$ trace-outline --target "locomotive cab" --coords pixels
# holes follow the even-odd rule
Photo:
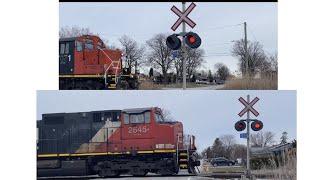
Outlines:
[[[72,89],[138,89],[138,77],[122,67],[122,52],[118,49],[108,49],[100,38],[94,35],[82,35],[82,36],[66,38],[60,38],[59,43],[59,89],[65,90]]]

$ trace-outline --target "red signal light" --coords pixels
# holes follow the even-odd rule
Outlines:
[[[198,48],[201,44],[201,39],[198,34],[191,32],[187,32],[189,33],[186,33],[184,37],[184,42],[185,40],[186,45],[193,49]]]
[[[259,123],[256,123],[255,126],[255,128],[259,129],[261,126]]]
[[[188,36],[188,39],[191,44],[192,44],[196,42],[196,38],[193,36]]]
[[[254,120],[251,125],[252,130],[254,131],[258,131],[262,129],[263,128],[263,124],[262,121],[258,120]]]

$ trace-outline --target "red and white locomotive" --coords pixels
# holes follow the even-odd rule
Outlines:
[[[94,111],[90,112],[65,113],[43,114],[41,120],[37,122],[38,133],[37,150],[37,176],[81,175],[90,175],[97,174],[102,177],[109,177],[118,176],[121,174],[130,174],[134,176],[144,176],[149,172],[165,175],[173,175],[178,173],[180,169],[188,169],[188,173],[195,173],[195,167],[201,164],[196,158],[196,154],[195,137],[191,135],[185,135],[183,131],[183,126],[181,122],[175,121],[166,121],[163,117],[161,109],[156,107],[144,108],[117,110]]]

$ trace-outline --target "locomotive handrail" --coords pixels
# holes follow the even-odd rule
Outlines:
[[[105,84],[107,84],[106,79],[107,79],[107,75],[110,68],[112,65],[113,70],[114,68],[116,72],[114,73],[116,74],[118,73],[118,69],[120,69],[119,66],[120,66],[120,62],[118,61],[113,61],[107,53],[103,51],[103,48],[102,50],[99,46],[98,48],[100,51],[101,49],[101,51],[111,62],[107,68],[106,69],[106,64],[104,64],[105,73],[104,76],[105,80]],[[114,63],[117,63],[116,67],[115,65],[114,67]],[[117,82],[117,79],[116,80]]]

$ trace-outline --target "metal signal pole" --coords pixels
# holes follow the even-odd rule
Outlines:
[[[245,21],[244,23],[244,42],[245,48],[244,46],[245,50],[245,55],[246,71],[246,78],[250,77],[249,76],[249,63],[248,56],[248,52],[247,43],[248,45],[247,38],[247,25]]]
[[[182,87],[184,91],[186,88],[186,67],[185,52],[185,44],[184,40],[182,40],[182,44],[181,48],[182,52],[182,56],[183,70],[183,87]],[[185,35],[186,31],[186,26],[184,20],[182,23],[182,34]],[[182,12],[185,12],[186,8],[186,2],[182,2]]]
[[[251,174],[250,169],[250,113],[248,110],[247,115],[247,121],[246,119],[247,125],[247,166],[246,171],[247,171],[246,173],[247,177],[250,177]],[[250,95],[247,95],[247,102],[250,102]]]

